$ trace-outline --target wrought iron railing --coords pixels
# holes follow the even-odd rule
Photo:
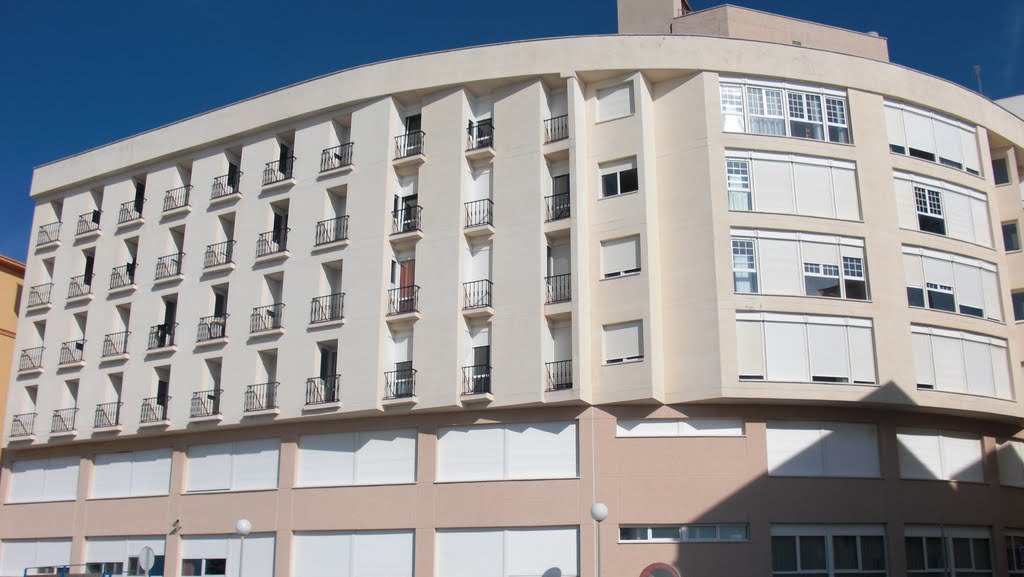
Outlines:
[[[394,315],[418,311],[418,295],[419,287],[416,285],[412,285],[388,290],[389,298],[389,304],[388,315]]]
[[[226,337],[226,326],[229,315],[225,313],[221,315],[214,315],[200,318],[198,324],[196,342],[203,342]]]
[[[84,352],[85,338],[62,343],[58,363],[61,365],[65,365],[82,362],[84,358]]]
[[[45,347],[40,346],[40,347],[29,348],[21,351],[19,362],[19,371],[37,370],[42,368],[42,358]]]
[[[60,433],[75,431],[75,423],[78,410],[75,406],[70,408],[54,410],[51,422],[51,433]]]
[[[551,391],[571,389],[573,386],[572,363],[571,359],[546,363],[547,381],[547,390]]]
[[[48,224],[41,225],[38,230],[36,244],[40,246],[58,241],[62,223],[59,221],[48,223]]]
[[[175,336],[177,323],[163,323],[151,327],[148,338],[147,350],[152,350],[167,347],[171,347],[175,345]]]
[[[129,286],[135,283],[135,275],[137,267],[137,262],[133,262],[114,268],[111,271],[109,288],[112,290]]]
[[[105,335],[102,350],[102,357],[106,358],[116,356],[127,354],[127,344],[130,331],[123,331]]]
[[[247,386],[244,399],[244,412],[251,412],[277,409],[277,391],[279,384],[278,382],[270,382]]]
[[[568,126],[568,114],[547,119],[544,121],[545,137],[545,143],[553,142],[560,140],[567,139],[569,135]]]
[[[167,395],[157,396],[143,399],[141,406],[140,423],[154,423],[168,421],[168,410],[171,397]]]
[[[134,221],[142,218],[142,212],[145,200],[144,198],[139,198],[121,204],[118,215],[118,224],[122,224]]]
[[[343,319],[344,299],[345,293],[336,293],[332,294],[313,298],[311,302],[310,319],[310,323],[313,324],[338,320]]]
[[[480,226],[493,225],[493,202],[489,199],[481,199],[474,201],[466,202],[465,205],[466,228],[470,228]]]
[[[108,403],[98,404],[95,411],[94,422],[94,428],[105,428],[120,426],[120,414],[123,402],[110,402]]]
[[[463,283],[464,293],[464,309],[472,309],[488,307],[492,306],[491,298],[492,294],[492,281],[485,279]]]
[[[26,413],[22,414],[13,415],[10,436],[13,438],[30,436],[34,434],[34,423],[37,413]]]
[[[94,275],[88,274],[78,275],[69,279],[68,299],[71,299],[85,296],[91,294],[91,282]]]
[[[571,215],[570,193],[564,193],[562,194],[557,194],[545,197],[546,213],[546,222],[554,221],[569,218]]]
[[[289,229],[278,229],[259,234],[256,246],[256,256],[261,257],[283,252],[287,250],[287,240]]]
[[[353,143],[350,142],[333,147],[324,149],[321,156],[320,171],[321,173],[351,165],[352,161]]]
[[[307,379],[306,388],[305,405],[318,405],[339,402],[340,375],[335,374],[323,377],[315,377]]]
[[[27,304],[28,307],[33,307],[45,305],[51,303],[51,295],[53,286],[53,283],[48,283],[30,287],[29,290]]]
[[[463,394],[468,395],[486,394],[491,393],[491,366],[484,364],[463,367]]]
[[[243,172],[239,171],[216,177],[214,180],[211,193],[211,199],[215,199],[235,194],[240,194],[239,184]]]
[[[172,254],[163,256],[158,259],[156,263],[155,274],[155,280],[160,280],[169,278],[181,274],[183,258],[186,255],[182,252]]]
[[[385,372],[385,392],[384,399],[395,399],[411,397],[415,395],[415,385],[416,369],[401,369],[399,370]]]
[[[236,241],[229,240],[219,243],[208,245],[204,254],[204,268],[210,268],[228,264],[233,262],[233,252]]]
[[[293,155],[279,160],[267,163],[263,172],[263,178],[262,183],[264,186],[292,178],[295,158]]]
[[[100,222],[102,213],[103,212],[97,209],[80,215],[77,222],[76,231],[76,235],[81,235],[98,230],[100,227]]]
[[[346,239],[348,238],[348,224],[349,216],[345,215],[331,219],[320,221],[316,224],[315,231],[315,245],[322,245]]]
[[[253,308],[250,319],[250,333],[255,333],[282,328],[284,303],[275,303],[268,305]]]
[[[166,212],[189,206],[189,199],[192,188],[190,184],[181,187],[169,190],[165,194],[163,204],[163,211]]]
[[[395,159],[398,159],[423,153],[423,147],[426,134],[422,131],[414,131],[395,137],[396,148],[395,151]]]
[[[558,275],[552,275],[545,278],[547,290],[546,303],[549,304],[568,301],[571,300],[571,274],[562,274]]]
[[[467,150],[471,150],[493,146],[494,127],[492,119],[486,119],[475,123],[471,123],[467,130]]]
[[[197,418],[215,416],[221,414],[220,407],[221,397],[223,389],[214,389],[194,392],[191,399],[190,412],[190,418]]]
[[[421,219],[422,207],[415,205],[392,211],[393,221],[393,234],[397,234],[421,230]]]

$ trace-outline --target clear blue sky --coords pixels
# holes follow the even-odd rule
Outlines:
[[[0,139],[0,195],[7,205],[0,215],[0,253],[24,260],[33,210],[28,196],[32,167],[291,83],[359,64],[442,49],[529,38],[615,32],[616,0],[521,0],[517,2],[370,0],[95,0],[0,0],[0,123],[5,138]],[[1024,0],[901,0],[853,2],[830,0],[733,0],[735,4],[861,31],[876,30],[888,38],[893,61],[975,88],[971,65],[982,65],[985,94],[995,99],[1024,92]],[[720,0],[692,0],[696,10],[720,4]]]

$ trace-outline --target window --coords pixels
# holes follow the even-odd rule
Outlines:
[[[619,542],[710,542],[749,541],[749,532],[747,524],[701,524],[699,525],[644,526],[621,526],[619,530]]]
[[[901,228],[932,233],[992,248],[992,237],[986,197],[983,193],[941,181],[907,173],[894,172],[894,184]]]
[[[114,498],[159,495],[167,495],[169,490],[171,462],[171,449],[159,449],[157,450],[120,453],[99,454],[95,456],[91,493],[91,498]]]
[[[258,534],[254,533],[245,538],[244,561],[239,557],[240,553],[239,537],[235,535],[210,535],[196,536],[186,535],[181,538],[181,577],[221,577],[229,574],[238,575],[238,565],[244,565],[244,577],[273,577],[275,538],[273,533]]]
[[[995,265],[987,262],[929,249],[904,246],[903,253],[909,306],[921,307],[1002,321],[1000,297]]]
[[[1012,303],[1015,321],[1020,321],[1024,320],[1024,291],[1011,292]]]
[[[35,460],[15,460],[11,469],[10,488],[7,502],[12,503],[55,501],[73,501],[77,499],[79,468],[79,457],[61,457]]]
[[[601,176],[602,188],[602,197],[609,197],[638,191],[638,177],[636,157],[628,159],[601,164],[599,168]]]
[[[772,82],[749,82],[741,80],[723,78],[720,87],[721,105],[724,131],[811,139],[850,144],[850,134],[845,93],[829,89],[809,87],[795,87]]]
[[[757,151],[726,150],[726,173],[730,211],[751,211],[853,220],[861,219],[855,163],[844,160]]]
[[[866,300],[869,296],[862,239],[780,231],[732,229],[734,288],[736,293],[756,293]]]
[[[930,111],[895,102],[885,101],[885,108],[888,134],[891,152],[937,163],[975,175],[980,175],[980,164],[976,133],[974,127]]]
[[[918,389],[975,395],[995,398],[1012,399],[1012,387],[1006,341],[988,336],[934,327],[911,325],[917,384]]]
[[[997,457],[1000,485],[1018,487],[1024,488],[1024,442],[1017,439],[999,439],[997,443]]]
[[[578,527],[532,527],[528,528],[466,529],[437,529],[435,537],[435,574],[439,577],[498,577],[560,575],[564,577],[575,577],[579,575],[578,544]]]
[[[1002,225],[1002,231],[1005,251],[1009,252],[1021,250],[1019,231],[1017,221],[1004,223]]]
[[[293,539],[293,577],[346,576],[385,575],[397,577],[413,577],[413,565],[414,532],[410,530],[394,531],[320,532],[295,532]]]
[[[640,236],[632,236],[626,238],[604,241],[601,244],[602,266],[603,278],[610,278],[638,273],[641,269]]]
[[[805,575],[817,577],[851,575],[862,577],[887,575],[884,527],[874,525],[839,525],[835,526],[819,525],[771,525],[772,577],[788,575]]]
[[[835,477],[859,477],[876,478],[881,476],[877,432],[875,424],[822,422],[768,421],[766,435],[769,476]]]
[[[442,482],[523,479],[575,478],[578,474],[577,433],[575,423],[569,422],[473,426],[440,428],[438,432],[437,467],[437,481]]]
[[[841,295],[840,275],[838,266],[830,264],[809,263],[805,262],[804,267],[805,286],[807,296],[818,296],[839,298]]]
[[[736,316],[739,379],[744,380],[761,380],[777,382],[802,382],[876,384],[872,322],[868,319],[775,313],[738,312]]]
[[[25,575],[25,569],[30,567],[41,568],[50,568],[50,570],[41,569],[36,571],[37,574],[57,574],[56,567],[67,566],[71,558],[71,538],[65,539],[45,539],[3,540],[0,567],[4,575]]]
[[[597,90],[597,118],[598,122],[606,121],[624,117],[634,114],[633,84],[631,80],[623,84],[608,88]]]
[[[977,527],[925,526],[907,525],[905,529],[905,548],[908,576],[930,577],[934,575],[945,577],[983,577],[993,575],[990,535],[988,529]]]
[[[732,242],[734,289],[735,293],[758,293],[758,288],[755,255],[755,240],[747,238],[737,238],[733,237]]]
[[[153,549],[155,556],[155,564],[149,575],[156,576],[164,575],[164,551],[165,539],[161,536],[143,537],[91,537],[86,539],[86,561],[89,566],[87,573],[101,574],[105,573],[118,575],[122,574],[130,576],[145,576],[146,572],[139,566],[139,553],[143,547],[149,547]]]
[[[417,440],[415,429],[391,430],[305,435],[300,436],[298,444],[298,470],[297,487],[414,483],[416,479],[415,465]]]
[[[1010,178],[1007,157],[1000,157],[998,158],[992,158],[993,178],[996,186],[1010,184]]]
[[[643,335],[643,328],[642,321],[633,321],[629,322],[607,325],[603,326],[604,354],[605,364],[616,364],[634,361],[640,361],[644,358]]]
[[[653,419],[631,420],[618,420],[616,437],[739,437],[744,435],[744,425],[741,419],[715,418],[689,418],[687,419]]]
[[[1012,531],[1006,531],[1004,534],[1006,547],[1008,571],[1010,575],[1024,575],[1024,532]]]
[[[897,429],[897,435],[900,476],[905,479],[942,480],[979,483],[984,482],[981,439],[978,435],[930,429]]]
[[[188,456],[186,492],[194,492],[256,490],[277,488],[278,478],[278,463],[280,444],[280,439],[258,439],[258,440],[191,446],[188,450]]]
[[[753,207],[751,199],[750,172],[749,161],[743,160],[733,160],[729,159],[726,164],[727,170],[727,185],[729,197],[729,206],[730,210],[739,211],[751,211]]]

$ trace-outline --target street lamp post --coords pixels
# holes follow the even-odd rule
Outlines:
[[[237,521],[235,526],[236,532],[240,537],[239,569],[238,577],[243,577],[244,550],[244,541],[246,536],[250,533],[252,528],[251,523],[248,519],[242,518]]]
[[[602,577],[602,549],[601,524],[608,516],[609,512],[608,508],[604,503],[598,502],[593,505],[590,511],[591,518],[597,523],[597,577]]]

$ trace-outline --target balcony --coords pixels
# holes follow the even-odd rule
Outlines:
[[[47,283],[30,287],[27,302],[27,308],[48,307],[51,305],[51,296],[53,283]]]
[[[59,221],[48,223],[48,224],[41,225],[38,230],[36,242],[37,248],[59,242],[59,235],[62,223]]]
[[[123,402],[108,402],[110,403],[98,404],[95,411],[94,422],[94,429],[104,429],[117,428],[121,426],[120,418],[120,414]]]
[[[225,200],[236,197],[241,194],[239,186],[240,180],[243,173],[239,171],[216,177],[214,180],[211,192],[211,201]]]
[[[306,384],[305,406],[309,407],[314,407],[326,405],[340,405],[340,375],[335,374],[329,376],[308,378]]]
[[[136,222],[142,220],[142,212],[145,198],[139,198],[121,204],[118,215],[118,220],[117,224],[120,226]]]
[[[194,392],[191,399],[190,412],[190,418],[203,420],[221,416],[220,403],[223,389],[214,389]]]
[[[315,246],[318,247],[342,242],[348,240],[348,226],[349,216],[345,215],[336,218],[320,221],[316,224],[315,231]]]
[[[51,434],[66,434],[75,432],[75,424],[78,408],[70,408],[54,410],[51,422]]]
[[[484,395],[486,396],[491,394],[491,367],[488,365],[474,365],[463,367],[463,396],[469,396]]]
[[[79,339],[62,343],[59,358],[58,365],[62,367],[80,366],[84,364],[84,351],[85,339]]]
[[[163,202],[163,211],[165,215],[172,213],[185,212],[190,209],[190,204],[189,200],[192,187],[191,185],[186,185],[181,187],[169,190],[165,194]]]
[[[24,373],[42,371],[42,358],[45,347],[39,347],[29,348],[21,351],[19,361],[19,372]]]
[[[127,348],[128,337],[130,336],[130,331],[123,331],[105,335],[102,350],[101,358],[105,360],[112,360],[117,357],[127,357],[128,353]]]
[[[135,289],[135,275],[138,263],[132,262],[112,269],[110,277],[109,291],[117,291]]]
[[[572,360],[565,360],[546,363],[547,381],[547,391],[551,391],[568,390],[573,388],[572,365]]]
[[[156,263],[154,282],[157,283],[178,280],[182,277],[182,264],[185,253],[180,252],[160,257]]]
[[[34,423],[37,413],[25,413],[19,414],[13,416],[10,434],[10,438],[19,438],[30,437],[34,435]]]
[[[278,408],[277,401],[277,390],[279,385],[278,381],[252,385],[247,386],[244,398],[243,412],[248,413],[276,412]]]
[[[257,241],[256,248],[256,259],[268,259],[287,256],[287,240],[289,229],[283,229],[281,230],[274,230],[260,234]]]
[[[570,193],[566,192],[545,197],[546,213],[546,222],[550,222],[570,218],[571,214]]]
[[[143,399],[141,406],[140,421],[140,425],[163,425],[168,423],[168,408],[171,397],[166,395],[159,396]]]
[[[324,149],[321,155],[320,172],[321,174],[339,170],[352,166],[353,148],[353,143],[350,142],[333,147]]]
[[[226,331],[226,326],[229,314],[223,314],[221,315],[215,315],[199,318],[196,341],[198,345],[202,343],[208,343],[211,341],[218,341],[227,338]]]
[[[493,233],[493,201],[489,199],[481,199],[464,203],[465,211],[465,229],[485,229],[480,231],[489,235]],[[471,235],[476,234],[476,231],[467,230],[467,235]]]
[[[229,240],[224,242],[208,245],[204,254],[204,270],[209,272],[234,268],[233,253],[236,241]]]
[[[494,156],[493,144],[494,132],[494,128],[492,119],[486,119],[476,123],[471,122],[467,129],[467,141],[466,146],[467,156],[472,160],[490,158]]]
[[[550,304],[571,301],[571,274],[561,274],[546,277],[545,281],[547,289],[546,304]]]
[[[176,349],[175,338],[177,323],[165,323],[152,326],[149,332],[147,350],[151,352],[170,350]]]
[[[388,316],[409,314],[418,312],[418,294],[419,288],[417,285],[407,286],[388,290],[389,301]]]
[[[422,207],[416,205],[412,205],[396,210],[392,211],[393,220],[392,235],[401,235],[409,233],[417,233],[421,231],[421,219]]]
[[[569,135],[568,124],[568,114],[551,118],[544,120],[545,143],[549,143],[567,139]]]
[[[411,368],[385,372],[385,394],[382,400],[413,399],[415,396],[415,387],[416,369]]]
[[[262,184],[264,187],[292,180],[295,157],[291,156],[279,160],[267,163],[263,172],[262,179]]]
[[[486,279],[463,283],[464,300],[463,307],[463,311],[474,311],[489,314],[493,314],[492,305],[492,281]]]
[[[70,278],[67,298],[69,301],[73,300],[91,298],[92,294],[91,288],[92,274],[87,275],[81,275]]]
[[[423,151],[425,136],[424,131],[414,131],[395,137],[395,160],[404,159],[423,155]]]
[[[250,319],[250,333],[253,334],[275,331],[283,333],[283,327],[282,323],[283,317],[284,303],[275,303],[267,306],[254,307]]]
[[[310,324],[332,323],[343,320],[344,299],[345,293],[334,293],[334,294],[323,296],[313,298],[311,302],[310,319]]]
[[[99,233],[100,223],[102,211],[98,210],[93,211],[80,215],[77,222],[76,233],[76,237],[84,237],[90,235]]]

